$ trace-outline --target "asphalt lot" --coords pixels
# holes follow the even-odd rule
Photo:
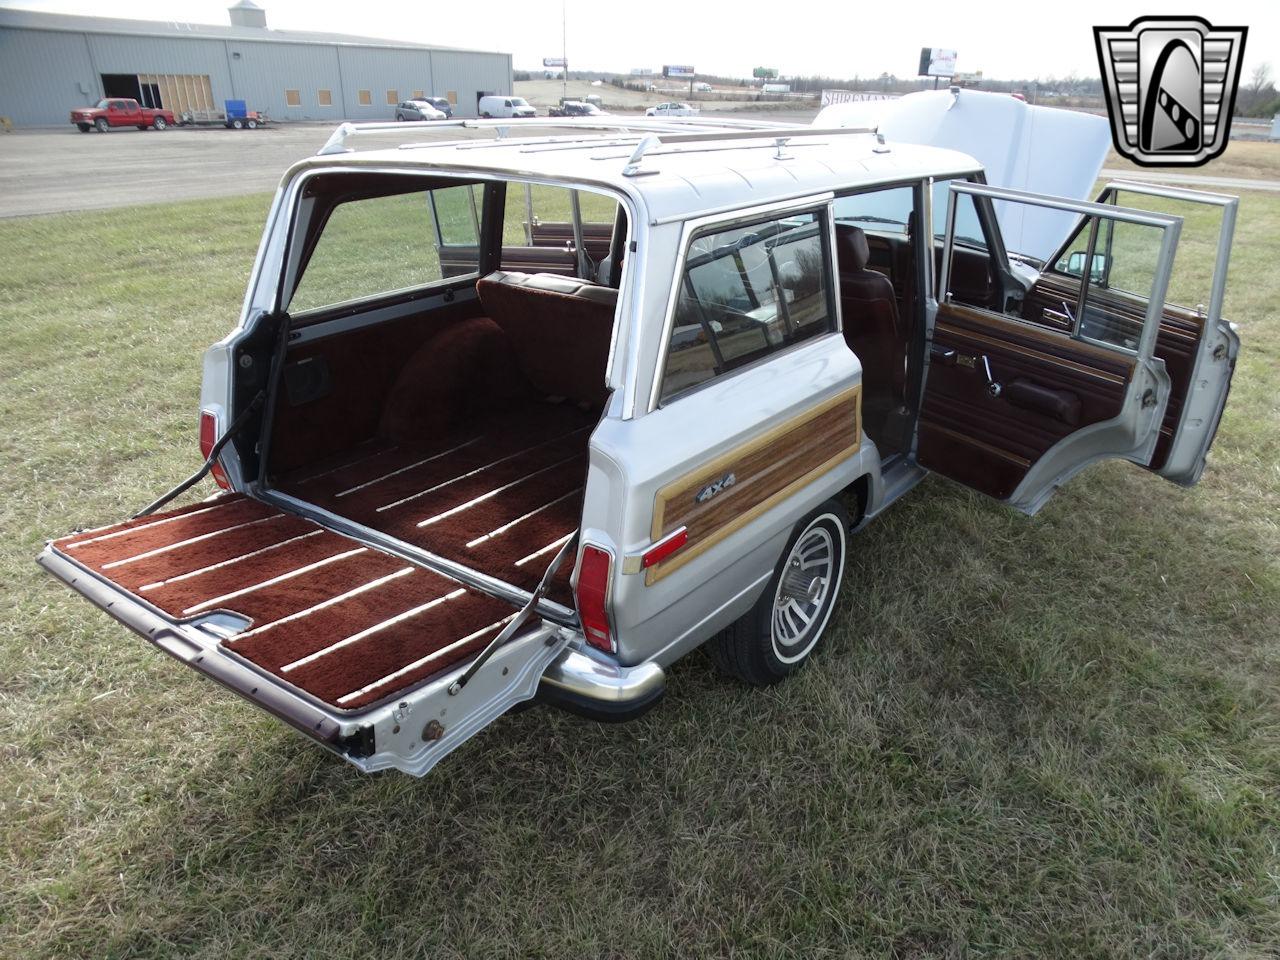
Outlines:
[[[23,216],[272,191],[289,165],[316,152],[325,142],[335,125],[293,123],[251,131],[210,128],[137,131],[131,128],[103,133],[80,134],[75,128],[22,130],[0,137],[0,217]],[[446,131],[421,130],[422,138],[445,139]],[[446,135],[458,137],[456,129]]]
[[[132,128],[84,135],[72,127],[20,130],[0,137],[0,218],[108,208],[209,197],[231,196],[273,191],[288,166],[315,153],[326,141],[336,124],[291,123],[250,131],[235,131],[220,127],[139,131]],[[492,136],[492,132],[462,131],[455,127],[432,129],[429,124],[406,124],[404,134],[397,130],[385,134],[385,143],[404,142],[408,135],[417,140],[437,140]],[[809,123],[813,114],[807,111],[750,113],[755,118]],[[729,116],[743,116],[746,111],[734,112]]]
[[[0,218],[68,212],[210,197],[232,196],[273,190],[288,166],[320,149],[334,128],[333,124],[291,123],[252,131],[234,131],[223,128],[171,129],[164,132],[128,130],[83,134],[71,127],[22,130],[0,137]],[[1144,178],[1210,189],[1257,189],[1280,192],[1280,181],[1144,171]],[[413,139],[434,140],[493,136],[490,132],[405,124],[405,131],[395,130],[384,135],[387,144]],[[809,111],[736,111],[726,115],[809,124],[813,114]],[[1104,175],[1133,175],[1123,170],[1103,170]]]

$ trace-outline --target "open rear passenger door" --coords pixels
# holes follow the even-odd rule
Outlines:
[[[1107,458],[1123,458],[1145,466],[1151,463],[1172,391],[1169,373],[1155,352],[1172,265],[1183,222],[1181,217],[1106,204],[1040,196],[972,183],[953,182],[949,198],[946,239],[938,281],[939,301],[932,327],[916,450],[919,465],[950,477],[1030,514],[1039,509],[1057,487],[1089,464]],[[1076,234],[1086,241],[1081,251],[1071,247],[1058,266],[1063,283],[1040,308],[1056,325],[1027,322],[1021,291],[1005,291],[1004,311],[957,303],[948,285],[952,255],[956,247],[955,210],[958,194],[970,194],[980,206],[1023,203],[1065,218],[1083,218]],[[1114,287],[1126,291],[1122,301],[1111,295]]]
[[[1221,314],[1239,199],[1235,197],[1145,183],[1111,181],[1096,201],[1185,217],[1185,221],[1154,348],[1155,357],[1164,362],[1171,381],[1171,393],[1149,469],[1174,482],[1190,486],[1200,478],[1222,414],[1239,347],[1239,338]],[[1028,321],[1055,327],[1054,306],[1080,282],[1068,271],[1073,253],[1080,262],[1088,240],[1089,223],[1086,218],[1052,257],[1026,298],[1023,315]],[[1116,256],[1113,232],[1102,232],[1095,243],[1099,274],[1093,295],[1111,310],[1137,317],[1145,311],[1146,303],[1110,280]]]

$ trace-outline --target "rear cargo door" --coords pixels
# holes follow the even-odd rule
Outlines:
[[[504,644],[461,690],[453,682],[517,613],[513,606],[396,556],[239,494],[228,494],[188,507],[75,534],[51,542],[39,558],[41,565],[153,644],[282,719],[365,770],[396,768],[418,776],[513,704],[534,696],[542,673],[568,642],[569,633],[535,619]]]

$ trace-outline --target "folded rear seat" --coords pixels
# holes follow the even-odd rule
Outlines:
[[[561,396],[592,407],[602,407],[607,394],[605,375],[618,293],[616,289],[557,275],[496,271],[478,280],[477,289],[484,312],[506,333],[522,371],[537,391],[549,396]]]

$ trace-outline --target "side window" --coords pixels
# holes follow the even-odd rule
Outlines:
[[[1148,309],[1159,275],[1159,261],[1165,234],[1163,225],[1127,220],[1128,211],[1119,210],[1114,214],[1089,214],[1081,217],[1071,240],[1054,259],[1019,303],[984,308],[1054,329],[1073,338],[1089,341],[1130,353],[1138,352]],[[1056,216],[1078,214],[1031,200],[1000,199],[1005,216],[1024,217],[1046,211]],[[965,278],[957,271],[963,249],[958,237],[945,299],[949,302],[966,302],[954,293]]]
[[[1078,285],[1084,279],[1083,310],[1076,304],[1066,303],[1063,310],[1070,316],[1073,311],[1079,313],[1077,331],[1079,336],[1136,352],[1143,328],[1144,314],[1124,307],[1135,302],[1146,303],[1150,297],[1155,278],[1161,242],[1161,232],[1155,228],[1135,223],[1090,217],[1083,222],[1078,233],[1050,269]],[[1096,222],[1092,261],[1089,265],[1088,244]]]
[[[965,194],[957,195],[956,212],[956,240],[958,244],[977,250],[987,250],[987,245],[978,215],[973,196]],[[933,237],[939,242],[945,238],[948,199],[951,180],[934,181],[932,191],[932,203]]]
[[[987,309],[1000,308],[1000,286],[992,265],[987,243],[974,196],[967,194],[956,194],[955,241],[951,260],[948,292],[951,302]],[[935,277],[941,274],[941,255],[946,232],[946,222],[951,180],[944,180],[933,183],[931,206]]]
[[[825,215],[817,210],[718,231],[713,229],[696,234],[690,246],[680,283],[659,400],[665,402],[720,375],[805,340],[834,330],[829,278],[831,274]]]
[[[568,188],[549,185],[533,185],[510,182],[507,187],[504,211],[503,264],[506,269],[548,271],[594,279],[594,268],[608,255],[618,204],[610,197],[585,191],[576,191],[576,199],[584,257],[578,258],[574,220],[575,191]]]
[[[295,313],[425,286],[466,272],[475,274],[478,251],[478,218],[474,213],[472,185],[464,185],[349,201],[339,204],[330,214],[291,299],[289,309]],[[471,270],[452,264],[442,270],[442,247],[449,244],[467,244]]]

